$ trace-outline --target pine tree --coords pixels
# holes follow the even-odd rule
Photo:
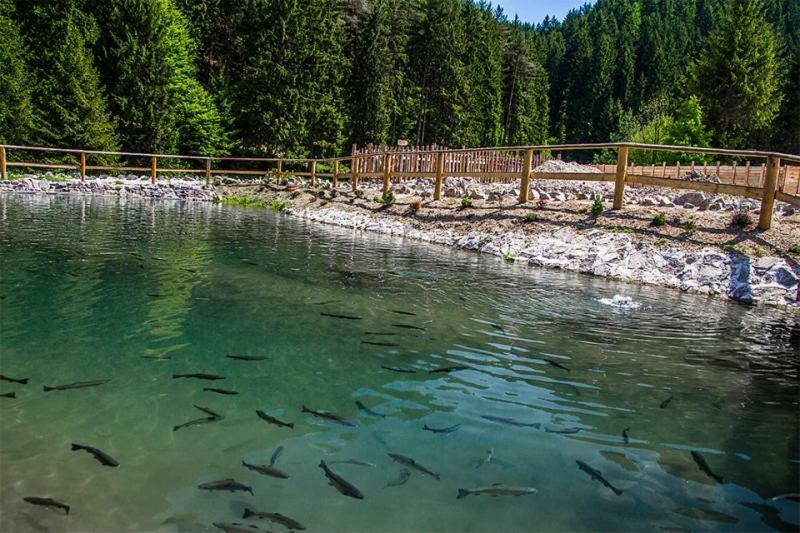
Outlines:
[[[0,143],[22,144],[28,140],[31,133],[33,121],[33,106],[31,98],[31,78],[25,59],[25,51],[16,21],[13,20],[14,8],[10,0],[0,0],[0,65],[4,65],[0,72],[0,85],[3,89],[3,96],[0,100]]]
[[[769,128],[775,119],[780,108],[782,97],[780,91],[779,68],[776,38],[772,28],[765,19],[763,0],[731,0],[726,6],[717,24],[708,37],[708,42],[694,68],[693,81],[710,124],[716,130],[723,145],[730,147],[765,146]]]

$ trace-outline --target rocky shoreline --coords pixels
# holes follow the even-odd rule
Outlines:
[[[716,246],[698,247],[649,242],[636,234],[611,230],[607,227],[577,224],[531,232],[528,227],[490,226],[468,223],[455,226],[436,221],[436,207],[432,201],[425,208],[435,213],[424,222],[414,214],[392,212],[370,203],[369,198],[379,193],[379,181],[363,183],[364,193],[357,195],[350,194],[347,183],[336,190],[326,186],[304,191],[297,188],[307,184],[300,179],[281,187],[256,182],[251,186],[225,185],[216,177],[217,186],[205,185],[197,178],[161,180],[153,187],[146,177],[128,176],[90,180],[53,181],[29,176],[20,180],[0,182],[0,190],[27,193],[133,196],[154,199],[202,201],[213,201],[229,195],[249,194],[280,202],[282,211],[312,221],[419,240],[494,255],[509,261],[524,262],[533,266],[561,269],[625,281],[657,285],[692,292],[725,297],[742,302],[800,308],[800,267],[795,259],[762,254],[758,257]],[[718,213],[743,209],[756,213],[759,204],[753,200],[650,188],[631,188],[626,193],[626,204]],[[548,181],[539,183],[531,191],[533,202],[562,205],[613,194],[610,184],[595,182]],[[515,184],[481,184],[458,178],[447,178],[443,192],[450,200],[442,200],[440,209],[451,209],[455,198],[468,198],[484,203],[512,202],[518,193]],[[433,184],[428,180],[414,180],[393,186],[394,193],[410,202],[430,196]],[[795,219],[796,215],[790,206],[778,205],[775,218]]]

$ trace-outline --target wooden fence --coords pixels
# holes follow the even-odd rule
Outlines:
[[[158,160],[170,162],[161,172],[201,174],[209,181],[212,174],[274,176],[279,180],[286,175],[309,176],[313,186],[318,178],[331,178],[335,188],[341,179],[349,179],[355,192],[361,179],[382,178],[384,195],[389,192],[393,180],[408,178],[429,178],[434,180],[434,200],[440,200],[443,179],[446,175],[482,180],[520,181],[519,203],[527,203],[529,196],[531,180],[544,179],[587,181],[611,181],[615,183],[613,209],[622,209],[625,185],[630,184],[694,190],[759,199],[762,203],[758,228],[764,231],[770,227],[775,199],[800,206],[798,191],[800,184],[800,155],[758,151],[619,143],[594,143],[588,144],[465,149],[421,148],[353,148],[353,155],[326,159],[301,159],[189,156],[160,154],[99,151],[6,145],[0,145],[0,175],[7,180],[7,167],[75,170],[84,181],[88,171],[124,171],[149,172],[152,182],[156,181],[159,170]],[[664,164],[660,167],[632,167],[627,163],[630,150],[661,151],[718,156],[726,158],[747,160],[740,184],[735,178],[740,165],[733,165],[730,175],[723,172],[723,166],[719,165],[717,175],[727,176],[716,183],[686,179],[677,166],[673,175]],[[617,165],[599,167],[600,172],[534,172],[535,167],[554,153],[562,154],[583,150],[616,150]],[[75,158],[75,163],[41,163],[7,160],[7,150],[58,153]],[[88,165],[87,159],[96,156],[107,156],[149,161],[149,166],[113,165]],[[203,166],[189,168],[173,166],[180,160]],[[330,167],[331,172],[316,172],[319,163]],[[765,161],[756,167],[750,165],[749,160]],[[348,161],[347,169],[340,165]],[[237,165],[249,168],[230,168]],[[753,181],[754,171],[759,177]]]

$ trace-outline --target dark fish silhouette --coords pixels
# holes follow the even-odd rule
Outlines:
[[[295,520],[278,513],[258,512],[245,508],[244,513],[242,518],[245,519],[253,517],[268,520],[282,525],[288,529],[293,530],[305,530],[305,527],[300,523]]]
[[[275,467],[270,465],[269,466],[252,464],[246,462],[242,459],[242,466],[259,473],[265,475],[278,478],[284,479],[288,479],[289,475]]]
[[[344,495],[359,499],[363,499],[364,497],[361,491],[356,487],[334,472],[328,468],[324,460],[320,460],[319,467],[322,468],[331,485]]]
[[[389,487],[399,486],[405,484],[409,479],[411,474],[410,470],[403,469],[395,480],[388,482],[386,486]]]
[[[248,492],[254,496],[252,488],[229,478],[221,480],[202,484],[197,486],[199,489],[213,491],[228,491],[232,492],[241,491]]]
[[[85,451],[93,455],[95,459],[103,465],[110,467],[118,467],[119,463],[107,454],[104,452],[94,447],[90,446],[72,443],[71,446],[71,451]]]
[[[338,303],[342,302],[342,300],[327,300],[329,301],[315,302],[311,304],[314,305],[327,305],[331,304]]]
[[[208,408],[200,406],[193,404],[194,407],[199,410],[209,415],[209,416],[222,419],[223,418],[225,418],[221,415]]]
[[[630,430],[630,427],[623,429],[622,435],[624,443],[627,444],[629,443],[629,437],[627,432]]]
[[[29,379],[30,378],[25,378],[19,379],[13,378],[0,374],[0,380],[24,385],[28,383]]]
[[[224,389],[214,388],[206,387],[208,388],[203,388],[203,391],[212,392],[225,395],[236,395],[240,394],[238,392]]]
[[[798,493],[786,493],[788,494],[783,494],[775,496],[771,498],[770,499],[774,501],[789,500],[800,501],[800,494]]]
[[[282,453],[284,449],[284,446],[279,446],[273,453],[270,459],[269,465],[273,467],[275,463]]]
[[[557,368],[559,368],[568,372],[570,372],[569,368],[553,360],[545,358],[546,359],[543,359],[546,363]]]
[[[575,460],[579,467],[579,469],[583,471],[589,475],[591,479],[599,481],[602,484],[613,491],[618,496],[622,494],[622,491],[616,488],[609,483],[602,475],[600,471],[593,468],[587,464],[579,460]]]
[[[521,422],[510,418],[493,416],[489,415],[481,415],[481,418],[488,420],[513,426],[524,427],[532,427],[536,429],[540,429],[540,423],[531,423]]]
[[[264,411],[256,410],[257,415],[262,419],[270,423],[283,427],[293,428],[295,423],[284,422],[263,412]]]
[[[331,413],[311,410],[304,405],[302,407],[302,412],[311,414],[320,418],[326,419],[332,421],[341,425],[354,427],[355,424],[340,416]]]
[[[471,489],[458,488],[457,500],[470,495],[476,495],[487,494],[493,496],[518,496],[534,494],[538,493],[537,489],[529,487],[525,487],[507,486],[500,483],[493,484],[493,485]]]
[[[212,525],[222,530],[226,533],[252,533],[264,531],[268,531],[259,528],[255,525],[236,523],[214,522],[213,521]]]
[[[171,359],[171,356],[165,355],[144,355],[139,357],[141,357],[141,358],[157,360],[167,360]]]
[[[691,455],[700,470],[713,479],[719,483],[723,483],[723,478],[712,471],[709,466],[704,457],[700,453],[695,451],[691,451]]]
[[[440,481],[440,475],[436,473],[417,463],[414,459],[399,454],[389,453],[387,454],[395,461],[408,467],[419,471],[423,473],[431,476]]]
[[[409,329],[421,331],[426,331],[425,327],[420,327],[412,325],[402,324],[391,324],[391,326],[404,329]]]
[[[444,367],[435,369],[429,371],[429,374],[442,373],[449,373],[454,371],[467,370],[470,368],[466,366],[450,366],[448,367]]]
[[[207,380],[219,380],[226,379],[222,376],[219,376],[214,374],[200,373],[190,373],[186,374],[172,374],[173,379],[184,378],[191,378]]]
[[[364,341],[360,342],[363,344],[378,346],[387,347],[396,347],[400,345],[396,343],[386,342]]]
[[[328,464],[334,465],[332,464],[346,464],[360,466],[375,468],[376,466],[375,464],[355,459],[350,459],[346,460],[342,460],[332,461]]]
[[[15,399],[16,397],[16,392],[10,392],[8,393],[0,394],[0,398],[6,398]]]
[[[69,514],[70,506],[66,504],[62,503],[51,498],[33,497],[25,497],[24,500],[29,503],[50,508],[51,507],[63,509],[67,515]]]
[[[381,365],[381,368],[394,372],[401,373],[416,373],[416,371],[412,369],[406,369]]]
[[[365,412],[366,413],[372,416],[383,418],[387,417],[386,416],[385,414],[382,414],[372,410],[365,405],[361,402],[361,401],[357,400],[355,402],[358,408]]]
[[[182,428],[197,425],[218,421],[224,419],[223,416],[207,408],[196,405],[194,405],[195,408],[209,415],[208,417],[201,418],[192,420],[180,425],[173,426],[173,431],[176,431]]]
[[[665,408],[667,407],[672,400],[674,396],[670,396],[660,404],[660,408],[664,409]]]
[[[111,381],[110,379],[103,379],[101,380],[90,381],[82,382],[78,382],[62,385],[51,387],[47,386],[43,386],[43,392],[55,391],[59,391],[92,387],[100,386]]]
[[[582,428],[573,427],[571,428],[567,428],[559,430],[560,429],[555,429],[545,428],[545,431],[549,433],[564,434],[574,434],[579,432]]]
[[[363,335],[382,336],[394,336],[398,334],[395,332],[370,332],[368,331],[363,333]]]
[[[346,315],[334,314],[323,312],[319,314],[322,316],[333,318],[348,320],[360,320],[363,318],[362,317]]]
[[[243,258],[242,262],[254,266],[258,266],[260,265],[256,262],[250,260],[244,259]]]
[[[258,361],[267,360],[267,357],[261,356],[239,355],[226,355],[225,357],[233,360],[250,361]]]
[[[392,313],[409,316],[416,316],[416,313],[400,310],[390,310]]]
[[[431,427],[426,424],[425,423],[423,429],[431,432],[438,433],[450,433],[455,431],[460,428],[460,424],[456,424],[452,426],[443,428],[435,428]]]

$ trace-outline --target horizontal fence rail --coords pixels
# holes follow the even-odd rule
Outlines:
[[[616,142],[506,147],[450,149],[436,146],[420,147],[353,147],[352,155],[333,158],[230,157],[103,151],[0,144],[0,175],[6,180],[8,167],[39,169],[73,170],[85,181],[88,171],[129,171],[149,174],[154,185],[159,173],[186,173],[202,175],[209,184],[212,175],[275,177],[280,180],[288,176],[309,177],[313,186],[319,178],[330,178],[335,188],[342,179],[349,180],[355,192],[361,179],[383,179],[383,193],[389,193],[393,181],[409,178],[430,179],[434,181],[433,200],[440,200],[444,177],[472,178],[483,182],[520,183],[519,203],[528,202],[532,180],[608,181],[615,183],[613,209],[622,209],[625,186],[650,186],[693,190],[751,198],[761,200],[758,229],[770,229],[775,199],[800,207],[800,155],[752,150],[738,150]],[[537,172],[536,168],[557,154],[587,150],[617,151],[617,163],[593,165],[599,172]],[[673,165],[629,165],[629,155],[632,150],[650,152],[675,152],[682,155],[695,154],[745,160],[743,164],[679,162]],[[75,164],[14,161],[8,159],[8,150],[53,153],[75,157]],[[124,158],[122,164],[87,164],[90,157]],[[686,179],[689,172],[716,176],[716,181]],[[172,166],[179,161],[192,162],[192,167]],[[227,168],[234,163],[247,168]],[[252,168],[266,163],[270,168]]]

